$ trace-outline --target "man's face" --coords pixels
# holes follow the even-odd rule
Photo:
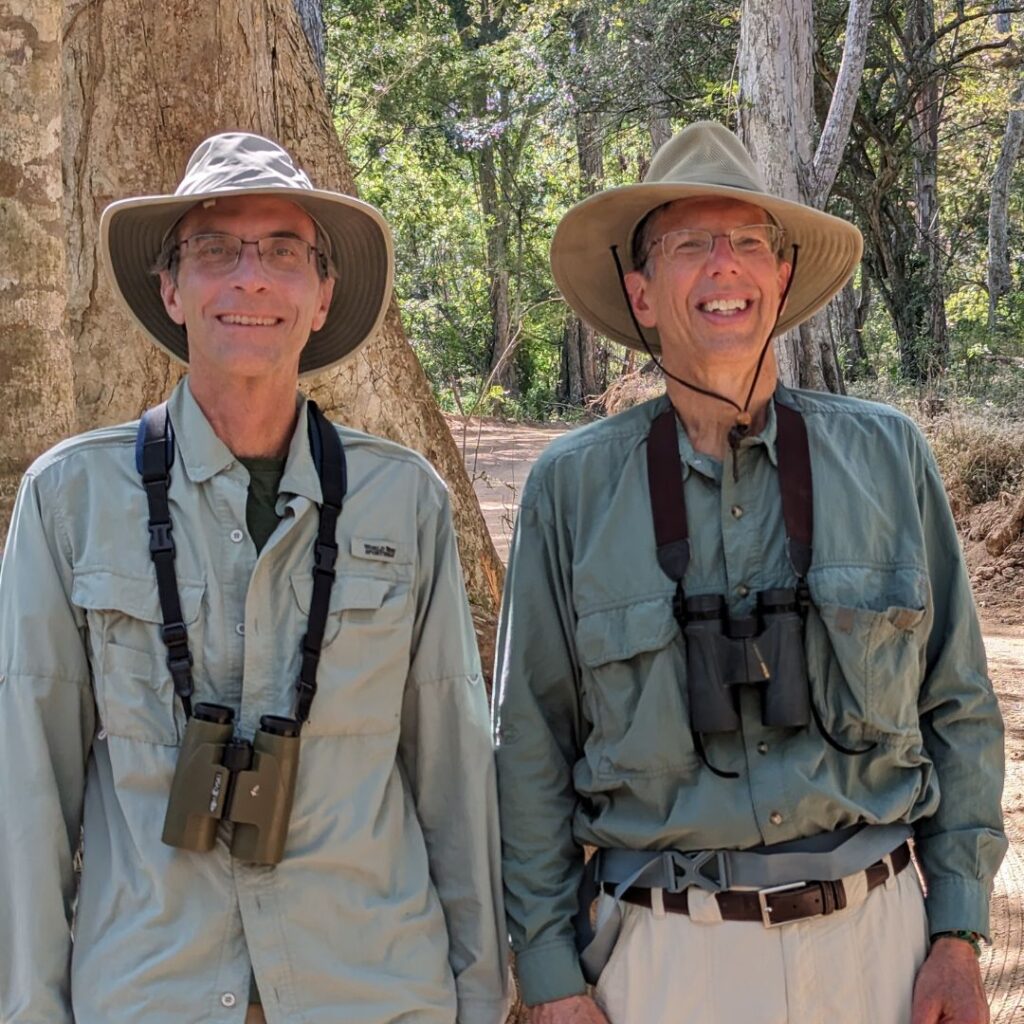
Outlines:
[[[656,215],[648,231],[650,253],[646,274],[636,270],[626,275],[626,283],[637,319],[645,327],[657,327],[667,367],[679,373],[733,369],[740,374],[755,362],[776,321],[780,300],[790,274],[790,264],[780,261],[772,251],[755,257],[734,254],[728,237],[715,237],[712,250],[706,257],[669,261],[657,241],[668,233],[683,228],[706,230],[715,236],[725,236],[731,229],[748,225],[772,223],[763,209],[737,200],[713,198],[675,201]]]
[[[315,254],[298,271],[290,274],[273,273],[263,266],[255,245],[244,245],[235,268],[228,270],[209,270],[200,265],[192,245],[180,247],[177,282],[168,271],[161,272],[161,294],[169,317],[187,329],[191,375],[221,378],[262,378],[279,375],[297,376],[299,356],[311,333],[324,325],[331,298],[334,279],[319,279]],[[179,242],[206,233],[227,233],[249,241],[271,236],[298,238],[314,246],[316,237],[313,220],[293,202],[272,196],[241,196],[218,199],[211,207],[193,207],[176,227]]]

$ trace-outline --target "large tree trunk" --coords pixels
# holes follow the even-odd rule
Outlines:
[[[813,68],[814,39],[813,10],[810,0],[743,0],[740,25],[739,66],[741,135],[763,173],[769,190],[779,196],[820,208],[826,204],[844,149],[862,74],[870,19],[870,0],[850,0],[843,60],[817,148],[814,143]],[[775,341],[781,379],[789,386],[841,389],[841,379],[824,312],[819,314],[795,331]]]
[[[13,5],[0,3],[0,44],[4,68],[0,78],[0,104],[3,108],[4,131],[0,132],[0,372],[0,552],[3,544],[19,479],[33,456],[74,430],[74,410],[71,357],[65,326],[65,249],[63,224],[60,138],[61,118],[61,0],[24,0]]]
[[[1009,262],[1008,239],[1008,213],[1010,186],[1017,157],[1024,139],[1024,65],[1018,71],[1020,79],[1011,97],[1007,122],[998,160],[992,179],[988,226],[989,230],[989,242],[987,272],[989,298],[988,325],[990,330],[997,326],[997,307],[999,299],[1012,288],[1012,279]],[[998,29],[1007,34],[1010,30],[1010,16],[1006,14],[1000,16]]]
[[[250,0],[227,7],[177,0],[141,6],[128,0],[71,0],[66,7],[64,168],[69,191],[69,302],[74,342],[78,417],[82,428],[131,418],[164,396],[180,372],[141,335],[121,309],[97,263],[97,221],[102,208],[113,198],[172,191],[195,144],[214,131],[240,128],[271,135],[292,151],[318,185],[355,194],[353,177],[329,115],[326,99],[297,16],[288,0]],[[502,571],[459,454],[392,306],[380,335],[340,368],[319,375],[309,388],[331,417],[419,449],[430,459],[449,484],[470,600],[486,613],[493,613],[499,601]]]

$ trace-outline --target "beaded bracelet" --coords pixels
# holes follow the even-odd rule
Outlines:
[[[976,957],[981,957],[981,950],[980,941],[982,937],[979,933],[968,930],[952,930],[934,934],[931,937],[933,941],[939,938],[949,937],[958,939],[970,943]]]

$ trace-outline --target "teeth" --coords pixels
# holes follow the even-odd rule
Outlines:
[[[729,313],[745,309],[749,305],[749,301],[744,299],[715,299],[702,304],[702,308],[706,311],[711,312],[724,312]]]
[[[276,322],[276,318],[259,317],[239,315],[224,315],[220,317],[222,322],[232,324],[247,326],[273,326]]]

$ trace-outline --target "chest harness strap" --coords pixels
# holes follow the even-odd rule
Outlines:
[[[671,405],[653,420],[647,443],[648,482],[658,559],[661,569],[676,585],[672,609],[686,639],[690,721],[695,749],[705,765],[719,777],[736,778],[739,774],[718,769],[707,760],[702,733],[733,732],[741,728],[734,689],[739,684],[758,684],[762,694],[762,722],[770,727],[803,728],[813,719],[823,738],[836,750],[848,756],[868,752],[875,744],[859,750],[846,747],[829,734],[811,693],[803,642],[804,619],[811,602],[806,578],[812,561],[813,491],[808,436],[802,413],[775,400],[779,475],[787,554],[798,581],[794,589],[780,588],[758,592],[756,614],[746,617],[731,617],[723,595],[700,595],[687,600],[683,583],[691,556],[675,410]]]
[[[160,633],[167,649],[167,664],[187,717],[192,717],[193,663],[179,598],[174,565],[175,553],[168,493],[175,450],[173,427],[164,402],[142,414],[136,441],[136,465],[146,491],[149,511],[149,548],[156,576],[163,623]],[[317,687],[316,677],[335,573],[334,567],[338,552],[334,534],[347,489],[347,466],[344,451],[335,429],[325,418],[314,401],[307,400],[309,442],[324,496],[319,512],[318,535],[314,545],[313,587],[306,633],[301,646],[301,666],[296,684],[295,715],[299,722],[306,722]]]

